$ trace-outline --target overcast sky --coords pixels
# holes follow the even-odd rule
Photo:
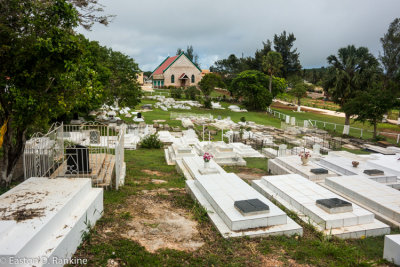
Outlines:
[[[400,0],[224,0],[98,0],[106,6],[105,13],[117,15],[109,26],[95,25],[91,31],[79,30],[91,40],[96,40],[114,50],[120,51],[134,58],[143,71],[154,70],[167,55],[173,56],[178,48],[184,48],[188,45],[193,45],[195,51],[199,56],[201,68],[209,68],[216,60],[222,59],[233,53],[239,56],[254,56],[254,50],[262,48],[262,42],[285,30],[296,35],[295,46],[300,54],[300,60],[303,67],[308,68],[326,65],[326,57],[336,53],[338,49],[349,44],[368,47],[373,54],[378,56],[381,49],[380,39],[387,30],[390,23],[395,18],[400,16]]]

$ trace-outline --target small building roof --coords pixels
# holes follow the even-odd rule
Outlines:
[[[166,68],[167,68],[181,55],[179,55],[172,57],[168,57],[157,67],[155,71],[153,71],[152,75],[157,74],[162,74]]]
[[[184,53],[180,53],[182,54],[171,57],[168,56],[153,72],[150,76],[151,78],[151,76],[159,74],[163,74],[165,70],[169,68],[177,59],[183,55],[200,71],[202,71],[197,65],[193,63],[193,61],[188,58]]]

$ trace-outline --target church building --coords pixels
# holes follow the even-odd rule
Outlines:
[[[167,86],[183,87],[192,86],[196,86],[202,77],[202,70],[197,66],[183,53],[180,54],[173,57],[168,57],[155,69],[151,75],[152,83],[153,87],[156,88]]]

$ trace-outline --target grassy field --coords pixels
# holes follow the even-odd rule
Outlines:
[[[105,191],[104,198],[104,212],[103,216],[89,234],[84,236],[85,240],[76,253],[75,257],[89,259],[89,266],[106,266],[110,261],[117,262],[123,266],[266,266],[306,264],[318,266],[382,266],[390,264],[382,260],[383,246],[383,237],[379,237],[351,240],[328,239],[300,220],[293,213],[286,211],[295,220],[304,227],[304,236],[283,237],[243,238],[226,239],[222,238],[207,217],[205,211],[194,202],[184,190],[184,178],[176,172],[174,166],[166,166],[162,150],[140,150],[126,152],[127,173],[126,184],[118,191]],[[133,226],[139,229],[137,224],[131,224],[140,215],[134,205],[150,197],[156,203],[169,206],[176,210],[181,210],[189,220],[195,222],[199,237],[204,244],[196,250],[188,251],[166,248],[162,248],[152,252],[147,251],[141,244],[146,238],[151,239],[154,234],[163,233],[163,225],[156,223],[146,223],[146,219],[140,219],[138,223],[153,233],[138,241],[124,236],[131,231]],[[265,161],[251,160],[248,167],[266,171]],[[163,184],[154,184],[151,180],[155,178],[162,179],[168,182]]]
[[[143,113],[144,119],[146,123],[152,124],[154,120],[167,120],[167,123],[171,126],[180,126],[181,122],[177,120],[170,120],[170,112],[184,113],[207,114],[212,114],[216,119],[219,115],[223,118],[229,117],[235,122],[239,122],[241,118],[245,116],[246,120],[253,121],[259,124],[272,126],[276,127],[280,127],[281,123],[279,119],[271,117],[265,112],[244,112],[246,113],[233,112],[228,109],[218,110],[220,109],[210,110],[199,108],[194,107],[189,110],[177,110],[171,109],[167,111],[164,111],[160,109],[155,109],[152,111]],[[135,108],[140,108],[141,105],[146,104],[154,104],[158,101],[145,99]],[[232,104],[222,102],[221,105],[226,108]],[[132,119],[128,118],[124,118],[127,122],[132,122]]]
[[[273,109],[282,113],[296,118],[297,121],[312,120],[316,120],[330,123],[334,123],[344,125],[345,118],[308,112],[297,112],[290,110],[278,108],[273,108]],[[371,139],[373,127],[368,123],[355,122],[352,118],[349,126],[351,127],[363,129],[363,139]],[[386,123],[378,123],[378,131],[396,133],[400,133],[400,126]],[[325,130],[335,131],[340,135],[343,131],[343,126],[337,126],[336,130],[334,130],[334,126],[330,124],[326,124]],[[361,135],[361,131],[357,129],[350,128],[350,135],[359,138]],[[397,135],[387,136],[385,137],[393,142],[396,141]],[[323,123],[318,123],[318,128],[323,128]]]

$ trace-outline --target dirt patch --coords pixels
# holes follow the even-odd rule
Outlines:
[[[126,232],[121,234],[123,237],[131,239],[138,242],[150,252],[154,252],[159,249],[166,248],[184,251],[194,251],[201,247],[204,243],[197,229],[197,222],[190,219],[191,215],[188,211],[171,206],[170,202],[160,197],[159,194],[168,194],[169,190],[152,190],[143,192],[144,194],[137,196],[133,196],[127,200],[127,208],[121,212],[128,212],[133,216],[127,223],[127,228]]]
[[[262,178],[260,177],[267,175],[265,174],[260,173],[244,172],[238,172],[240,173],[236,173],[240,178],[251,181],[252,180],[257,180]]]
[[[297,106],[289,106],[279,102],[273,102],[271,106],[272,108],[276,108],[280,109],[296,111],[297,110]],[[301,111],[306,112],[308,112],[316,114],[324,114],[323,112],[314,110],[313,109],[309,109],[305,107],[301,107]]]
[[[46,191],[44,192],[32,192],[34,193],[23,192],[6,196],[4,199],[7,203],[12,203],[14,204],[9,206],[5,208],[0,208],[0,220],[13,220],[17,222],[28,220],[41,217],[45,215],[45,209],[41,203],[45,197],[50,193]],[[40,205],[39,207],[31,208],[26,207],[32,204]]]
[[[288,262],[284,262],[273,257],[263,256],[262,257],[262,266],[283,266],[308,266],[310,265],[305,265],[296,263],[294,260],[290,259],[289,258]]]
[[[158,171],[154,171],[145,169],[146,170],[140,170],[143,172],[149,175],[154,175],[159,177],[164,175],[164,174]]]
[[[159,179],[153,179],[150,181],[154,184],[162,184],[169,183],[167,181]]]

